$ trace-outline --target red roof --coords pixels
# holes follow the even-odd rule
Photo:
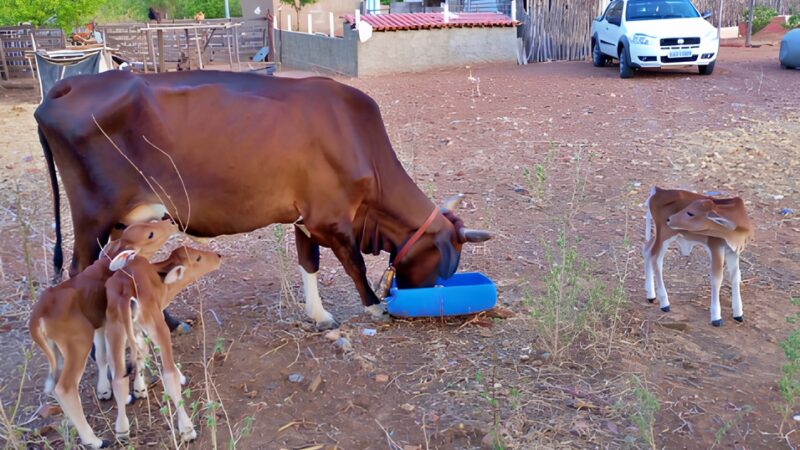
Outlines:
[[[372,26],[374,31],[386,31],[443,28],[480,27],[514,27],[520,23],[513,21],[507,16],[500,13],[450,13],[450,21],[444,24],[443,13],[394,13],[396,14],[361,15],[360,20],[367,22]],[[345,22],[355,23],[355,15],[344,15]]]

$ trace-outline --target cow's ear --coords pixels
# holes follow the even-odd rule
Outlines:
[[[735,230],[737,226],[734,222],[724,217],[723,217],[712,211],[707,214],[708,219],[727,229],[731,230]]]
[[[110,261],[109,268],[112,271],[117,271],[125,267],[136,255],[136,250],[126,250],[121,252]]]
[[[184,277],[185,273],[185,266],[181,265],[177,265],[168,272],[164,278],[164,284],[172,284],[180,280]]]

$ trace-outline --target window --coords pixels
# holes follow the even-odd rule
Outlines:
[[[696,18],[701,16],[689,0],[629,0],[626,15],[626,21],[638,21],[667,19]]]
[[[606,14],[606,18],[608,22],[614,24],[619,25],[621,22],[623,3],[622,1],[617,1],[610,6],[608,11]]]

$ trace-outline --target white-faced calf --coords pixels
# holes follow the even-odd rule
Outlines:
[[[109,442],[97,438],[86,421],[78,392],[78,386],[94,341],[96,349],[98,369],[98,397],[110,399],[111,393],[104,354],[105,341],[102,329],[105,323],[106,297],[105,284],[114,271],[120,269],[139,255],[150,258],[170,237],[178,232],[177,226],[167,220],[133,225],[125,229],[118,240],[112,241],[103,248],[100,258],[76,276],[44,291],[33,309],[29,323],[29,329],[33,340],[47,357],[50,368],[44,391],[50,393],[55,385],[55,396],[65,414],[75,426],[83,444],[92,448],[108,447]],[[63,367],[60,374],[57,373],[59,353],[63,360]]]
[[[710,275],[712,292],[710,309],[711,323],[715,326],[721,326],[722,322],[719,295],[723,279],[723,270],[726,265],[732,292],[732,307],[734,320],[743,322],[743,313],[740,291],[741,274],[739,268],[739,256],[753,235],[753,227],[741,198],[718,199],[682,190],[666,190],[654,187],[647,201],[646,242],[644,248],[645,286],[648,301],[653,302],[657,297],[661,308],[665,313],[671,309],[663,278],[663,260],[665,252],[671,243],[677,242],[683,256],[688,256],[695,245],[703,246],[709,252],[711,259]],[[655,234],[651,237],[651,222],[655,223]]]
[[[149,336],[158,348],[162,363],[164,389],[173,402],[178,416],[178,427],[182,441],[192,441],[197,435],[181,400],[181,384],[185,383],[185,379],[175,364],[169,328],[164,320],[163,311],[184,287],[219,267],[222,258],[215,253],[184,247],[176,248],[165,261],[150,264],[145,258],[135,258],[122,270],[114,274],[105,285],[108,299],[106,333],[108,357],[112,374],[112,385],[118,409],[115,431],[119,439],[127,439],[129,432],[129,423],[124,406],[129,400],[129,386],[125,362],[126,341],[131,350],[131,358],[135,363],[134,396],[138,398],[147,395],[143,372],[147,346],[142,344],[141,332]]]

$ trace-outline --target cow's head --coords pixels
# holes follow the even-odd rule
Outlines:
[[[176,225],[171,220],[161,220],[130,225],[121,232],[119,238],[108,243],[101,251],[101,256],[105,255],[113,259],[112,270],[116,270],[124,266],[128,260],[137,255],[146,258],[150,258],[174,235],[179,231]]]
[[[462,245],[469,242],[474,243],[486,241],[492,237],[488,231],[468,229],[464,227],[463,221],[454,214],[453,210],[460,200],[462,196],[456,196],[445,201],[440,208],[441,213],[423,236],[411,247],[406,256],[395,264],[397,285],[401,288],[428,287],[433,286],[438,278],[447,279],[455,273],[458,267]]]
[[[715,206],[715,202],[710,199],[702,199],[694,201],[682,210],[674,214],[667,219],[667,225],[674,230],[683,231],[716,236],[725,234],[737,228],[736,223],[729,219],[720,215]]]

